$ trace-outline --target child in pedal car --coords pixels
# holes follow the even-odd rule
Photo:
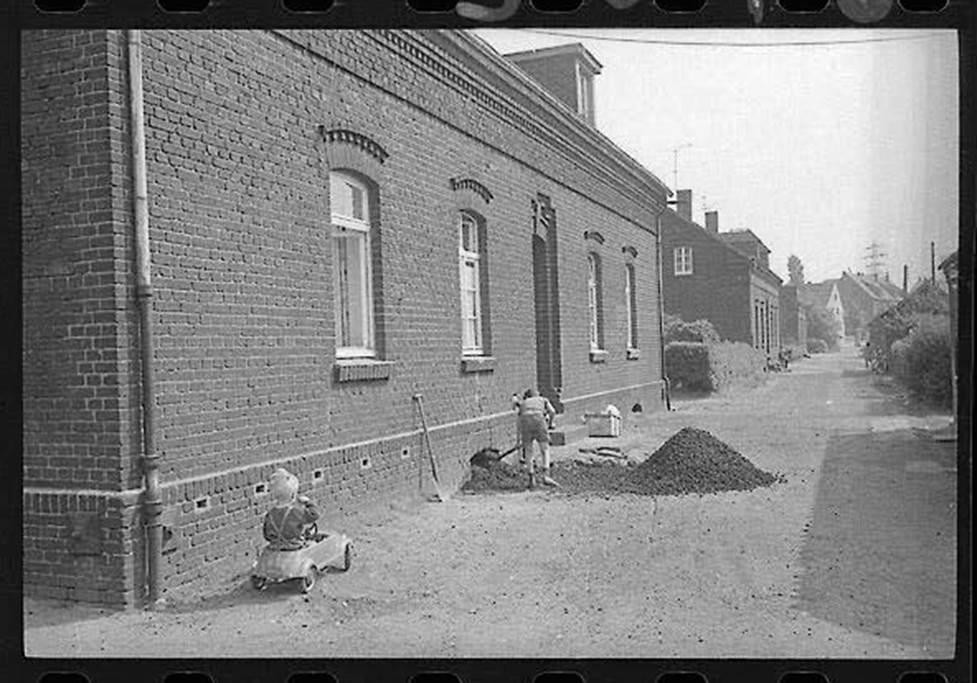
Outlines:
[[[298,495],[299,482],[297,477],[283,468],[279,468],[273,474],[270,480],[270,491],[275,505],[265,516],[263,528],[264,537],[273,548],[280,550],[298,550],[305,546],[304,536],[305,528],[319,519],[319,513],[314,502],[307,497]]]

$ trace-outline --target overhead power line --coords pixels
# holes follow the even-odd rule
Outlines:
[[[614,37],[559,31],[552,31],[541,29],[519,29],[525,32],[543,35],[607,42],[630,43],[656,45],[710,47],[768,47],[825,46],[910,41],[947,36],[946,32],[911,35],[844,40],[752,42],[748,42],[692,40],[682,41],[678,40]]]

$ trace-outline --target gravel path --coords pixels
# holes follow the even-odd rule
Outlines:
[[[291,656],[639,657],[943,658],[953,656],[956,534],[954,446],[921,438],[912,429],[946,424],[940,415],[910,414],[892,393],[879,388],[852,350],[805,360],[761,387],[732,396],[676,402],[674,412],[627,417],[623,437],[612,441],[638,460],[685,425],[710,431],[765,471],[783,473],[788,480],[751,491],[685,496],[571,495],[541,491],[457,496],[448,503],[379,511],[349,523],[356,550],[350,573],[323,576],[310,596],[299,596],[290,585],[256,594],[237,576],[228,594],[195,605],[171,606],[164,611],[115,613],[27,600],[24,607],[26,653],[31,656]],[[574,458],[581,443],[555,449],[558,459]]]

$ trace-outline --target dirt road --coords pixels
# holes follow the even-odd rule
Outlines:
[[[785,473],[788,482],[749,492],[687,497],[573,496],[542,492],[457,497],[448,503],[379,512],[350,522],[357,548],[350,573],[325,575],[307,598],[287,586],[254,593],[244,575],[230,579],[228,594],[194,605],[172,606],[161,612],[108,613],[29,600],[24,605],[26,653],[31,656],[142,657],[255,656],[379,657],[426,656],[525,657],[639,657],[944,658],[953,656],[956,559],[955,446],[921,437],[914,429],[945,425],[945,416],[911,413],[892,391],[879,386],[852,351],[806,359],[759,388],[726,397],[675,402],[676,411],[628,418],[622,446],[651,452],[684,425],[710,430],[766,471]],[[559,450],[562,458],[576,452],[576,444]]]

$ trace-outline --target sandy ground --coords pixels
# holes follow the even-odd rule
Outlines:
[[[377,511],[349,523],[356,547],[351,572],[324,575],[308,597],[286,584],[256,593],[241,575],[228,593],[193,605],[171,605],[163,611],[110,613],[92,608],[25,600],[25,649],[28,656],[247,657],[574,657],[947,658],[953,656],[956,575],[955,446],[926,439],[923,430],[946,425],[946,417],[911,410],[890,387],[880,385],[851,350],[805,360],[763,386],[729,396],[674,402],[674,412],[628,417],[624,435],[613,442],[640,458],[687,424],[709,430],[767,471],[785,473],[788,482],[750,492],[678,497],[572,496],[542,491],[454,497],[451,502]],[[572,457],[584,442],[557,449],[558,457]]]

